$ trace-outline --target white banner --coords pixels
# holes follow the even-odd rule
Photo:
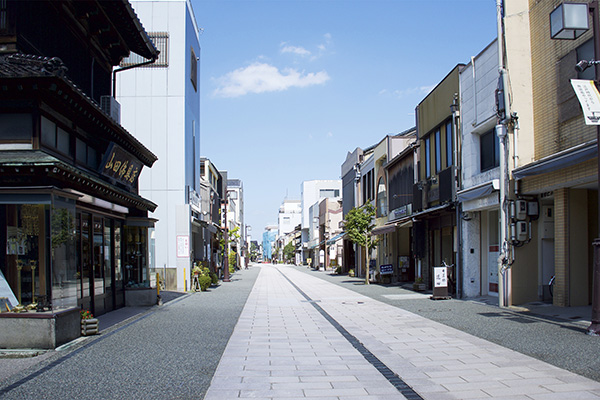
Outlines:
[[[593,81],[591,80],[586,80],[572,79],[571,83],[573,87],[584,113],[585,121],[586,125],[600,125],[600,94]]]

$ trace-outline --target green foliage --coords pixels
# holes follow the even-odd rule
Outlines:
[[[237,253],[233,251],[229,253],[228,258],[229,268],[229,272],[231,273],[235,272],[236,266],[237,268]]]
[[[283,250],[284,258],[287,262],[293,262],[293,261],[295,257],[295,247],[293,243],[289,242],[284,248]]]
[[[342,269],[341,266],[337,266],[335,270],[335,274],[340,274],[342,273]]]
[[[198,281],[200,286],[201,291],[206,291],[211,284],[212,284],[212,280],[210,276],[206,276],[202,275],[198,277]]]
[[[217,274],[212,272],[210,272],[211,283],[214,285],[217,285],[219,280]]]
[[[365,283],[369,284],[369,259],[370,251],[377,245],[377,239],[370,235],[374,227],[373,220],[376,214],[376,208],[372,204],[368,203],[362,206],[353,208],[346,216],[345,225],[345,230],[351,241],[357,244],[365,249],[365,256],[366,276]]]
[[[355,272],[354,269],[350,269],[348,272],[348,274],[350,277],[354,277],[355,276]]]

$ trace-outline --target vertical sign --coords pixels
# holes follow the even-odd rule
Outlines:
[[[177,238],[177,256],[178,258],[182,258],[189,257],[189,236],[185,235],[178,235]]]
[[[443,287],[447,287],[447,267],[434,267],[434,287],[439,288]]]

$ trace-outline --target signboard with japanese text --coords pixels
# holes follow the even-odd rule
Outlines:
[[[391,264],[380,265],[380,274],[382,275],[393,274],[393,265]]]
[[[448,286],[447,277],[447,267],[434,267],[434,287],[437,288],[442,287],[446,287]]]
[[[100,165],[99,171],[101,174],[110,178],[129,187],[134,187],[136,184],[143,166],[141,162],[135,157],[115,143],[111,142]]]
[[[578,99],[582,108],[586,125],[600,125],[600,94],[593,80],[586,80],[572,79],[571,82]]]
[[[185,235],[178,235],[177,238],[177,256],[178,258],[182,258],[189,257],[190,253],[189,236]]]

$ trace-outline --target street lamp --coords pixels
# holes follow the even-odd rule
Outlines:
[[[600,27],[600,23],[598,15],[598,1],[594,0],[589,3],[573,3],[565,2],[558,6],[550,15],[551,35],[552,39],[575,39],[589,29],[588,18],[590,13],[592,16],[594,48],[595,57],[600,57],[600,34],[598,30]],[[594,250],[592,308],[591,324],[587,329],[587,335],[600,336],[600,238],[596,238],[592,244]],[[596,86],[600,78],[600,62],[593,60],[582,60],[574,67],[577,71],[581,72],[586,69],[591,65],[595,65],[595,80]],[[598,189],[600,193],[600,125],[597,125],[597,144],[598,148],[597,152],[598,164]],[[598,215],[600,220],[600,198],[598,204]]]

